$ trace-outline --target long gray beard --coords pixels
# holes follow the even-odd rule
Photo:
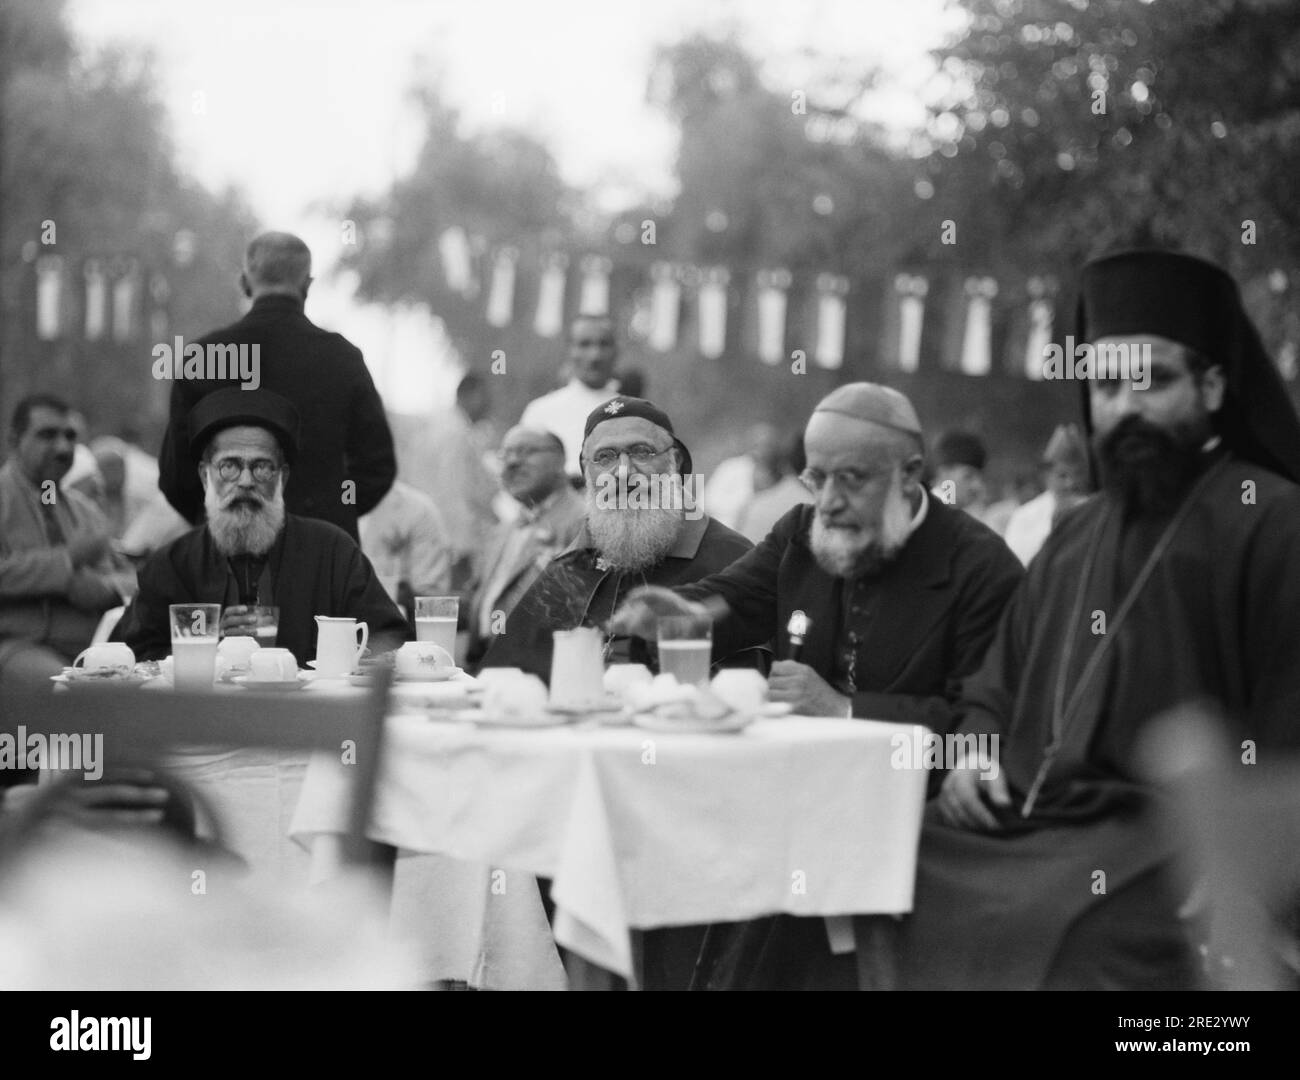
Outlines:
[[[208,530],[219,553],[227,557],[246,555],[261,556],[270,550],[284,525],[285,513],[282,485],[273,498],[256,509],[244,507],[230,508],[222,507],[214,488],[210,485],[204,494]]]
[[[887,497],[877,529],[870,531],[852,531],[827,527],[818,514],[814,516],[810,537],[810,547],[819,566],[830,575],[843,578],[870,577],[879,573],[896,558],[908,539],[913,512],[900,487],[896,482]]]
[[[654,508],[626,508],[602,509],[597,504],[595,493],[589,484],[586,491],[587,526],[590,536],[601,558],[613,568],[624,572],[641,570],[659,563],[674,546],[683,526],[685,513],[680,509]]]

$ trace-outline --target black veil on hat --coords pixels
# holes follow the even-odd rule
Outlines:
[[[1218,430],[1227,446],[1240,456],[1300,483],[1300,422],[1278,371],[1244,308],[1236,282],[1226,271],[1209,261],[1183,253],[1157,250],[1130,250],[1104,256],[1087,263],[1081,271],[1075,335],[1076,342],[1093,342],[1105,336],[1153,334],[1184,344],[1225,369],[1226,395],[1217,419]],[[1087,382],[1081,384],[1085,430],[1092,432]]]

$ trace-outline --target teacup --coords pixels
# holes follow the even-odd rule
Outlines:
[[[719,670],[709,684],[713,694],[739,714],[753,716],[766,704],[768,688],[766,679],[757,670],[736,668]]]
[[[227,661],[231,667],[240,668],[248,668],[251,655],[262,648],[255,638],[248,636],[230,636],[221,640],[217,649],[218,659]]]
[[[408,677],[413,677],[451,671],[456,665],[453,657],[446,649],[431,641],[418,641],[404,643],[395,653],[395,665],[398,674]]]
[[[612,664],[604,671],[603,684],[606,691],[625,701],[632,688],[652,681],[653,675],[645,664]]]
[[[71,665],[75,668],[82,668],[87,671],[116,670],[126,673],[132,670],[136,662],[133,651],[127,644],[119,642],[107,642],[89,646],[78,655]]]
[[[281,648],[260,648],[249,655],[249,665],[251,676],[256,680],[266,682],[286,682],[298,678],[299,671],[296,659],[290,650]]]

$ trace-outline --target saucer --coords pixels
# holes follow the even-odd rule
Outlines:
[[[637,713],[632,716],[632,723],[639,728],[660,733],[679,734],[712,734],[733,733],[741,731],[753,721],[753,716],[735,713],[729,714],[717,720],[706,720],[663,717],[653,713]]]
[[[434,669],[407,674],[395,669],[395,679],[404,682],[442,682],[450,680],[461,674],[463,670],[458,667]]]
[[[298,690],[307,685],[307,681],[300,676],[290,680],[265,680],[255,679],[251,676],[236,676],[230,681],[249,690],[264,690],[281,691]]]
[[[540,713],[520,714],[478,712],[475,716],[461,715],[479,726],[522,729],[531,728],[545,728],[568,725],[576,719],[575,714],[555,712],[549,709]]]

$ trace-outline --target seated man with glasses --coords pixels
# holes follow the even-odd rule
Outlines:
[[[550,681],[553,632],[583,626],[605,627],[622,598],[636,588],[651,585],[670,587],[695,581],[724,568],[753,548],[749,540],[705,515],[696,503],[699,488],[688,449],[675,435],[669,416],[646,400],[620,394],[593,410],[586,421],[580,459],[585,481],[586,522],[571,546],[554,558],[496,630],[482,667],[518,667]],[[681,926],[645,931],[642,937],[642,984],[645,989],[687,989],[706,930],[704,926]],[[606,661],[642,663],[658,672],[657,652],[646,642],[626,637],[606,635]],[[766,671],[769,652],[758,642],[735,648],[713,649],[713,666],[744,666]],[[543,895],[549,906],[549,893],[544,884]]]
[[[671,587],[692,582],[724,568],[753,547],[748,540],[704,514],[697,504],[698,486],[689,452],[675,435],[668,416],[646,400],[618,395],[593,411],[587,418],[580,457],[585,480],[585,522],[575,541],[551,562],[498,627],[482,663],[484,667],[519,667],[549,681],[553,631],[584,626],[605,627],[621,600],[636,588],[651,585]],[[656,655],[645,641],[609,634],[606,641],[606,662],[644,663],[656,672],[658,668]],[[714,650],[712,663],[766,668],[760,641],[734,649]]]
[[[565,472],[565,447],[557,434],[519,424],[506,433],[499,452],[502,488],[519,505],[515,520],[500,522],[490,535],[477,568],[478,587],[472,605],[468,662],[476,667],[501,624],[554,556],[568,547],[580,531],[586,515],[583,497],[570,486]]]
[[[171,653],[168,605],[183,603],[221,603],[223,635],[250,632],[257,622],[254,605],[279,608],[277,646],[291,650],[301,667],[316,655],[316,616],[353,617],[368,624],[372,652],[394,648],[408,637],[406,623],[356,542],[340,528],[325,521],[286,513],[283,490],[298,447],[298,413],[291,403],[271,391],[230,388],[203,397],[189,414],[190,448],[197,462],[208,520],[155,553],[139,572],[139,592],[113,634],[131,646],[140,660],[160,659]]]
[[[776,639],[780,647],[769,678],[769,699],[789,703],[800,715],[854,717],[923,725],[939,735],[953,730],[958,718],[954,709],[962,679],[976,671],[1023,569],[998,535],[978,521],[928,495],[921,480],[924,466],[922,429],[912,404],[902,393],[876,384],[854,383],[839,387],[818,404],[803,434],[807,465],[802,477],[815,502],[790,510],[756,548],[721,573],[678,589],[648,589],[629,597],[613,620],[615,631],[653,638],[658,616],[708,610],[714,615],[714,649],[732,650]],[[743,961],[715,981],[728,985],[769,985],[786,989],[852,987],[857,982],[851,955],[831,956],[822,920],[779,916],[771,943],[751,928],[752,946],[741,950]],[[806,616],[796,659],[791,620],[796,611]],[[741,971],[747,962],[761,956],[763,964]]]

